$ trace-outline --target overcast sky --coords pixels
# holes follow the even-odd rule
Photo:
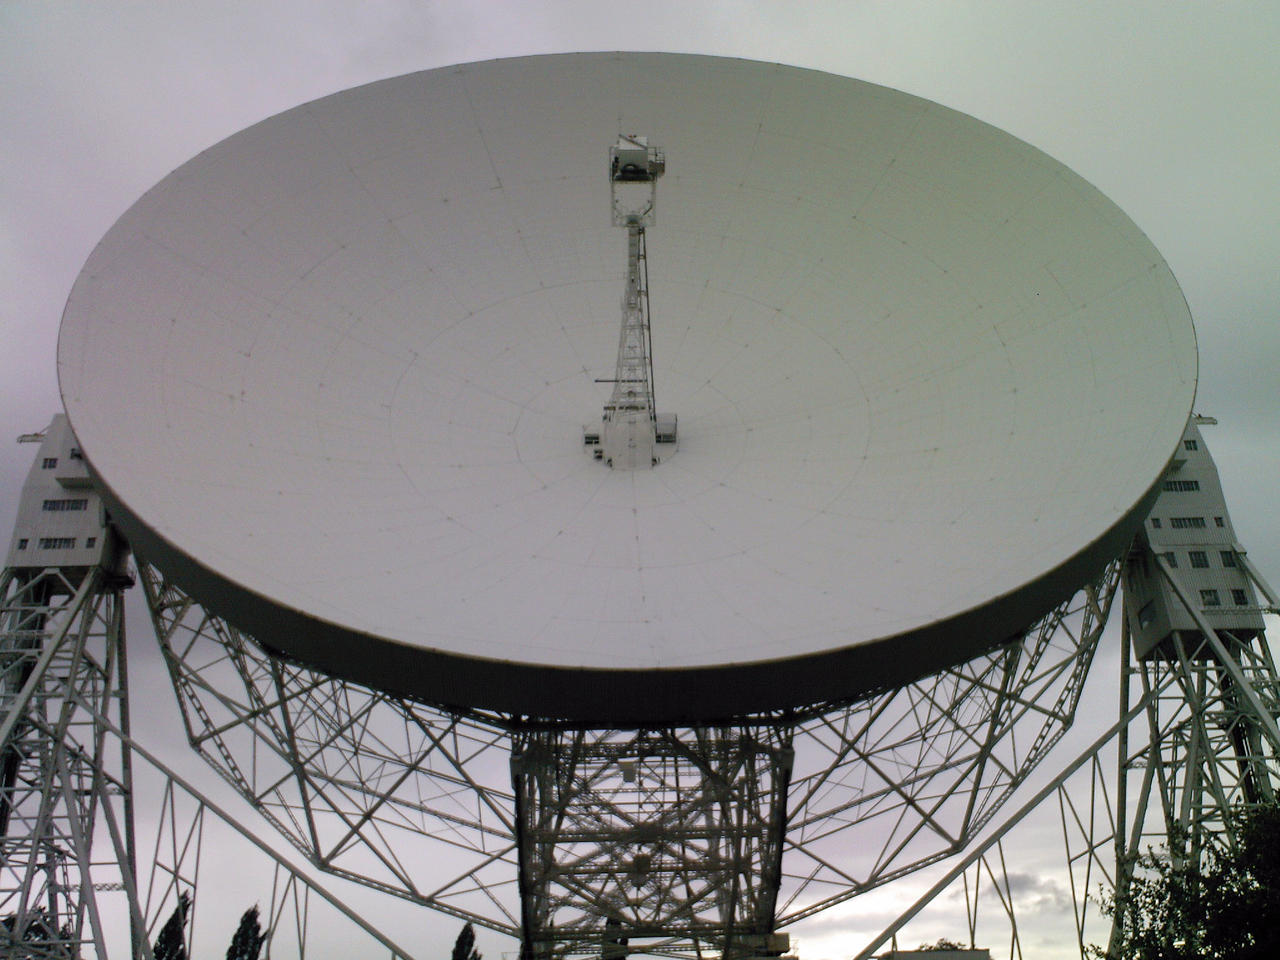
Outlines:
[[[96,241],[143,191],[200,150],[258,120],[304,101],[377,78],[464,61],[547,52],[632,49],[712,53],[800,65],[874,81],[931,99],[994,124],[1046,151],[1098,186],[1148,234],[1177,276],[1195,319],[1200,349],[1199,411],[1221,420],[1204,434],[1220,467],[1236,530],[1263,572],[1280,581],[1280,514],[1275,490],[1280,451],[1280,88],[1280,3],[1175,2],[760,2],[394,2],[130,3],[3,0],[0,4],[0,441],[0,529],[8,530],[33,449],[11,442],[20,433],[41,429],[59,407],[54,365],[58,322],[69,288]]]

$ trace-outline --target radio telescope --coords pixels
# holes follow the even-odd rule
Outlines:
[[[333,674],[437,702],[592,722],[699,720],[847,697],[907,680],[1013,636],[1076,588],[1128,539],[1189,415],[1196,354],[1188,312],[1167,266],[1141,233],[1097,191],[1036,150],[983,124],[920,99],[809,71],[702,57],[596,55],[530,58],[416,74],[355,89],[293,109],[214,146],[160,182],[103,238],[72,292],[61,329],[59,379],[72,423],[130,540],[206,603],[274,649]],[[582,454],[581,424],[599,415],[615,365],[626,236],[611,226],[605,152],[620,131],[648,133],[670,157],[648,252],[656,385],[680,424],[679,451],[649,472],[611,472]]]
[[[1197,362],[1190,316],[1173,276],[1140,229],[1094,188],[1041,152],[973,118],[902,93],[813,71],[696,55],[599,54],[520,58],[427,71],[348,90],[272,117],[210,148],[155,185],[104,237],[75,284],[63,319],[58,370],[66,409],[114,520],[145,564],[158,623],[175,591],[205,611],[269,686],[327,677],[437,724],[471,723],[510,736],[509,852],[474,847],[518,874],[519,930],[529,957],[683,939],[738,955],[774,951],[785,861],[820,824],[820,787],[851,759],[803,760],[804,725],[968,664],[1007,671],[1005,687],[966,722],[1003,735],[1007,695],[1073,706],[1088,655],[1065,661],[1063,686],[1035,688],[1016,651],[1049,637],[1076,610],[1097,630],[1116,583],[1107,570],[1140,526],[1190,414]],[[951,850],[982,823],[1061,729],[1047,730],[1000,778],[964,780],[978,799],[943,842],[796,904],[797,917]],[[338,828],[344,851],[374,816],[366,812]],[[303,845],[331,868],[314,822]],[[280,750],[306,765],[291,727]],[[242,772],[232,772],[252,800],[268,805]],[[472,786],[493,811],[501,791]]]

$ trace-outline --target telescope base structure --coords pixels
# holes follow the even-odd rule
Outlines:
[[[1123,818],[1114,831],[1115,875],[1109,954],[1124,950],[1136,914],[1130,887],[1151,848],[1162,848],[1172,869],[1199,872],[1209,850],[1229,851],[1237,847],[1244,818],[1259,806],[1274,805],[1280,785],[1280,681],[1265,633],[1263,613],[1276,613],[1280,599],[1255,567],[1235,533],[1217,470],[1199,427],[1217,423],[1212,417],[1192,416],[1151,512],[1126,559],[1123,577],[1125,628],[1121,683],[1121,716],[1131,703],[1144,705],[1145,721],[1136,720],[1119,733],[1115,807]]]
[[[1125,943],[1126,925],[1137,921],[1129,892],[1146,852],[1163,847],[1173,867],[1198,873],[1209,850],[1229,851],[1239,846],[1242,823],[1252,809],[1275,804],[1280,788],[1280,679],[1265,632],[1216,629],[1197,605],[1185,601],[1184,612],[1199,621],[1200,631],[1174,634],[1139,658],[1126,636],[1122,674],[1122,713],[1128,702],[1145,703],[1145,719],[1120,732],[1116,807],[1124,817],[1113,832],[1116,868],[1113,898],[1114,907],[1109,956]],[[1147,551],[1148,568],[1158,567],[1184,602],[1190,594],[1166,560]]]
[[[932,676],[850,702],[765,714],[699,727],[594,730],[424,704],[329,677],[264,652],[249,636],[207,611],[153,566],[139,561],[141,579],[193,747],[311,862],[326,871],[521,939],[525,957],[646,953],[679,957],[765,955],[785,948],[776,931],[964,849],[1068,728],[1120,577],[1116,562],[1018,639]]]
[[[101,717],[127,717],[122,592],[128,581],[100,567],[5,569],[0,589],[0,807],[0,956],[77,958],[87,954],[106,957],[106,924],[114,919],[97,904],[100,892],[125,890],[132,879],[131,781],[128,751],[107,735]]]
[[[645,949],[645,942],[667,948],[680,940],[728,958],[784,953],[786,941],[773,933],[780,880],[787,791],[794,760],[791,724],[758,725],[634,731],[534,731],[514,733],[511,765],[517,816],[523,957],[534,960],[566,952],[619,957]]]

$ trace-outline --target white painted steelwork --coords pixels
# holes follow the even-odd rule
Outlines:
[[[913,679],[1019,633],[1124,549],[1179,438],[1194,395],[1195,341],[1185,302],[1164,261],[1135,225],[1093,187],[1039,151],[974,119],[920,99],[853,80],[782,66],[696,56],[593,53],[447,67],[360,87],[287,111],[210,148],[155,186],[108,232],[79,277],[64,317],[58,366],[65,405],[120,524],[140,551],[212,608],[276,649],[335,674],[432,700],[595,722],[703,719],[854,695]],[[607,399],[596,379],[613,372],[623,236],[610,225],[600,149],[621,130],[642,130],[666,149],[661,242],[651,245],[655,358],[665,408],[680,413],[680,452],[651,471],[609,472],[582,454],[582,417]]]
[[[472,711],[445,711],[329,677],[263,654],[247,635],[211,614],[146,563],[140,576],[192,745],[310,860],[327,871],[521,938],[523,956],[600,956],[603,941],[628,937],[630,951],[676,957],[755,956],[754,941],[943,859],[974,841],[1069,728],[1118,583],[1120,563],[1114,560],[1099,577],[1035,625],[1025,638],[919,681],[839,707],[761,715],[733,724],[633,729],[576,729]]]
[[[599,457],[612,469],[643,469],[658,465],[657,417],[654,393],[645,229],[653,223],[656,204],[656,182],[666,167],[661,153],[640,136],[621,137],[610,151],[609,181],[614,225],[627,229],[627,260],[616,368],[610,400],[605,406],[600,430]]]

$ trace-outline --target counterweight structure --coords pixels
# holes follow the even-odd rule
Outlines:
[[[1123,941],[1125,922],[1132,922],[1127,895],[1131,878],[1149,847],[1164,847],[1175,868],[1197,869],[1209,847],[1235,848],[1242,817],[1257,806],[1275,804],[1280,786],[1280,678],[1264,628],[1263,612],[1280,613],[1280,598],[1249,558],[1232,524],[1217,470],[1199,428],[1216,420],[1193,416],[1156,501],[1126,561],[1124,581],[1126,642],[1122,667],[1122,714],[1129,704],[1146,703],[1145,716],[1120,734],[1116,802],[1124,818],[1115,829],[1117,910],[1110,943],[1114,951]]]

